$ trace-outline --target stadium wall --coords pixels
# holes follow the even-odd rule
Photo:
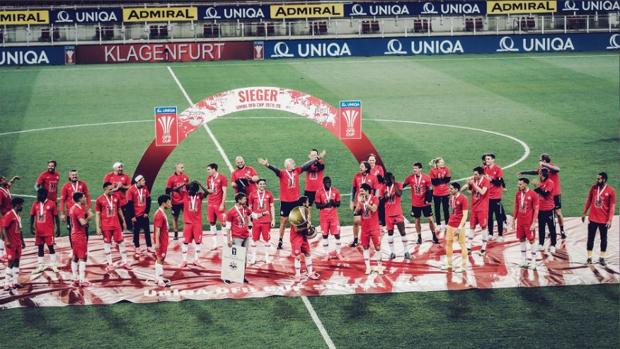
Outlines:
[[[0,66],[58,65],[71,64],[171,62],[265,59],[285,59],[335,57],[405,56],[420,55],[518,53],[607,51],[620,51],[620,33],[583,33],[581,34],[555,34],[447,36],[344,39],[284,40],[213,42],[142,44],[124,44],[12,47],[0,48]]]

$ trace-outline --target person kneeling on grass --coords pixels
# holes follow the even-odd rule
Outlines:
[[[163,287],[170,287],[170,280],[163,278],[163,266],[167,253],[169,238],[169,231],[168,218],[165,211],[172,207],[171,198],[167,195],[160,195],[158,199],[159,208],[157,209],[153,219],[155,252],[156,259],[155,268],[155,281],[158,286]]]
[[[290,238],[292,253],[295,258],[294,264],[295,268],[295,282],[301,281],[301,260],[303,254],[307,271],[307,278],[314,280],[319,279],[320,275],[313,271],[313,265],[311,255],[310,246],[308,240],[315,236],[316,232],[309,219],[311,210],[308,197],[301,196],[298,201],[298,206],[292,209],[288,216],[288,220],[291,226],[290,231]]]

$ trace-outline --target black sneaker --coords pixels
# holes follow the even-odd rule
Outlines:
[[[472,252],[471,248],[468,248],[467,251],[468,251],[468,255],[471,256],[471,252]]]
[[[606,266],[606,262],[604,258],[600,257],[599,260],[599,264],[604,267]]]
[[[421,234],[418,234],[417,243],[418,244],[422,244],[422,239]]]
[[[439,244],[439,241],[436,235],[433,235],[433,243],[435,244]]]
[[[277,249],[279,250],[283,249],[283,241],[281,238],[278,243]]]
[[[561,239],[564,240],[566,239],[566,233],[563,231],[561,231]]]
[[[178,240],[178,231],[175,231],[174,234],[174,240]]]
[[[348,246],[353,248],[358,246],[359,245],[358,240],[359,239],[354,239],[352,243]]]
[[[592,258],[590,257],[588,257],[586,263],[588,264],[592,264]]]

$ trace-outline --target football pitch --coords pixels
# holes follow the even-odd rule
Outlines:
[[[513,165],[504,171],[508,189],[503,203],[510,214],[518,171],[537,168],[538,153],[547,152],[561,168],[563,215],[580,216],[587,190],[601,170],[608,172],[611,184],[617,187],[619,169],[619,55],[606,53],[566,54],[369,58],[244,62],[120,65],[0,69],[0,175],[22,177],[12,188],[13,194],[34,195],[34,182],[50,158],[57,160],[63,183],[68,169],[77,168],[94,196],[99,194],[101,180],[114,161],[123,161],[130,176],[154,135],[153,106],[176,105],[181,111],[197,101],[223,91],[252,86],[269,86],[296,89],[337,105],[340,100],[359,99],[363,102],[363,129],[377,149],[386,167],[401,181],[410,171],[412,162],[428,163],[431,158],[443,156],[456,179],[469,176],[484,152],[494,151],[500,166]],[[498,347],[616,347],[619,342],[619,285],[601,285],[552,288],[514,289],[318,297],[308,298],[335,347]],[[279,298],[102,306],[0,310],[0,342],[19,347],[49,346],[68,347],[293,347],[321,348],[327,345],[301,298]],[[301,117],[282,112],[262,110],[238,112],[209,122],[213,137],[201,129],[193,133],[170,155],[151,190],[154,197],[163,192],[165,180],[179,160],[184,162],[189,178],[205,181],[207,163],[218,162],[222,173],[229,174],[221,153],[231,161],[239,154],[265,178],[277,198],[276,176],[255,162],[261,156],[280,168],[288,156],[302,164],[311,148],[326,149],[326,172],[340,190],[347,193],[358,165],[345,146],[325,129]],[[342,225],[351,225],[352,216],[344,204],[340,211]],[[404,207],[406,213],[410,198],[405,194]]]

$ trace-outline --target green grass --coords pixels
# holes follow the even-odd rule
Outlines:
[[[596,285],[592,286],[505,289],[370,295],[313,297],[309,299],[337,348],[444,348],[448,347],[471,348],[616,348],[619,341],[619,285]],[[125,303],[112,306],[79,306],[59,308],[13,309],[0,312],[3,329],[0,333],[0,341],[15,348],[28,347],[96,348],[141,347],[166,348],[191,347],[325,348],[322,337],[299,298],[272,297],[263,299],[202,301],[185,301],[178,303],[134,304]]]
[[[461,125],[505,133],[525,141],[533,152],[523,163],[504,172],[509,186],[504,206],[511,211],[517,171],[535,168],[537,155],[547,151],[562,170],[564,215],[579,216],[588,187],[599,171],[607,170],[614,185],[620,175],[618,160],[619,55],[584,54],[510,55],[443,57],[332,59],[266,62],[223,62],[170,65],[194,102],[220,91],[247,86],[277,86],[302,90],[336,105],[340,99],[360,98],[364,104],[364,129],[390,169],[401,181],[415,161],[426,163],[433,157],[443,155],[456,178],[468,176],[484,151],[496,151],[500,166],[516,161],[524,152],[516,142],[494,135],[451,128],[376,121],[380,119]],[[463,342],[466,347],[615,347],[618,342],[618,285],[600,286],[311,298],[313,305],[338,347],[445,347]],[[17,309],[0,312],[0,343],[12,343],[17,347],[49,346],[74,347],[198,346],[319,347],[325,345],[299,298],[271,298],[258,300],[168,303],[145,305],[123,304],[105,307],[75,307],[56,309]],[[176,105],[183,110],[188,103],[163,64],[135,65],[13,68],[0,70],[0,134],[19,130],[101,122],[151,119],[154,105]],[[12,192],[33,195],[33,183],[50,158],[58,160],[63,180],[69,168],[78,168],[94,194],[99,192],[100,181],[115,160],[123,160],[131,174],[154,134],[152,122],[0,135],[0,175],[22,175]],[[351,178],[357,167],[354,157],[331,134],[309,121],[272,111],[245,111],[211,122],[210,126],[231,160],[240,153],[256,168],[255,158],[265,156],[278,166],[289,156],[302,163],[311,147],[327,149],[327,172],[343,192],[348,192]],[[157,196],[176,161],[184,161],[190,177],[205,180],[207,163],[216,162],[226,168],[214,145],[203,130],[198,130],[169,157],[152,190]],[[261,175],[271,180],[271,190],[278,192],[274,174],[257,167]],[[343,224],[351,223],[350,213],[343,207],[340,213]]]

